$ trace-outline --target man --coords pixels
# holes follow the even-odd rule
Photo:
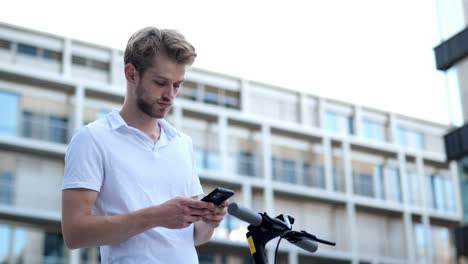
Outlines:
[[[122,109],[79,129],[72,138],[66,154],[62,198],[62,229],[67,247],[74,248],[101,246],[101,263],[198,263],[195,247],[208,241],[224,216],[228,201],[219,206],[197,200],[197,196],[203,193],[194,165],[194,159],[191,139],[177,130],[163,119],[168,112],[184,80],[186,66],[192,64],[196,56],[193,46],[178,32],[148,27],[137,32],[129,39],[124,56],[125,67],[124,71],[127,82],[127,93]]]

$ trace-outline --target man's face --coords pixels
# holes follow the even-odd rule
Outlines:
[[[160,56],[153,60],[153,66],[147,69],[140,77],[136,84],[136,101],[139,110],[151,117],[156,118],[164,118],[169,111],[184,79],[185,71],[185,65],[178,64],[163,56]]]

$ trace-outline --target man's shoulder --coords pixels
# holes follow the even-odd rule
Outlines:
[[[97,120],[92,122],[84,126],[83,126],[76,130],[72,138],[72,139],[79,140],[83,140],[101,137],[102,136],[110,130],[105,119],[99,119]]]

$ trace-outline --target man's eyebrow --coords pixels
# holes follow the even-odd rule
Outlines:
[[[162,76],[155,74],[153,77],[153,78],[162,79],[166,81],[170,80],[169,79],[163,76]],[[182,83],[186,80],[184,79],[180,80],[174,82],[176,83]]]

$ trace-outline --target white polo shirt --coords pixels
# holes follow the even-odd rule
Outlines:
[[[147,207],[161,204],[177,196],[190,197],[199,195],[203,193],[195,167],[192,142],[190,138],[177,130],[164,120],[160,119],[161,131],[160,139],[155,143],[143,132],[127,125],[117,110],[115,110],[105,117],[79,129],[74,135],[68,147],[65,159],[65,172],[62,189],[79,188],[91,189],[99,192],[93,211],[93,215],[113,215],[126,213]],[[178,263],[198,263],[197,253],[193,244],[193,224],[186,228],[180,229],[168,229],[159,227],[148,230],[120,243],[101,246],[101,263]]]

